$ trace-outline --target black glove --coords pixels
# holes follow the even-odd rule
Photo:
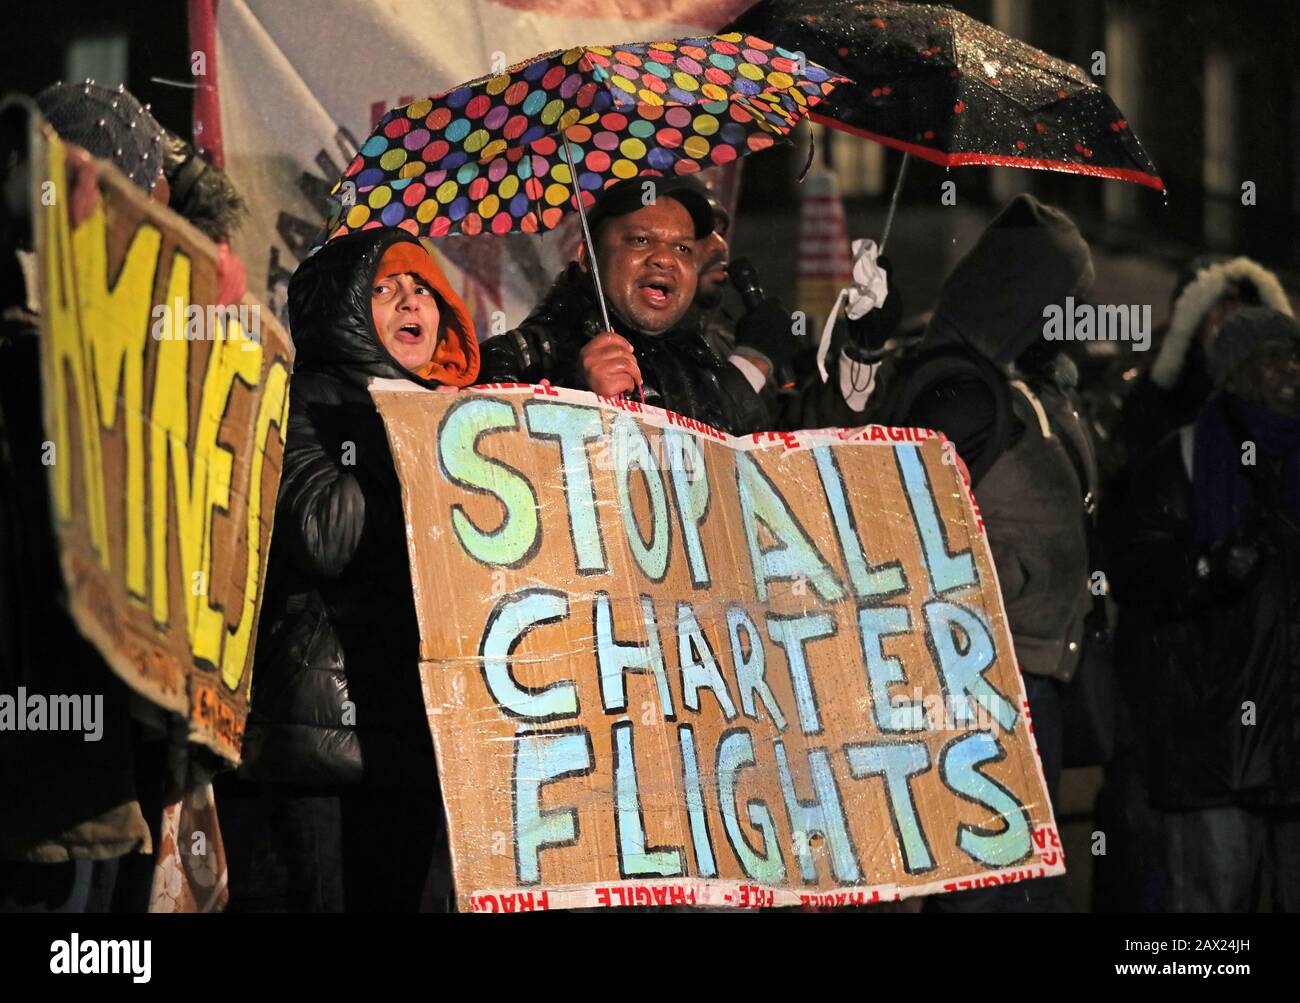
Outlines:
[[[761,353],[769,359],[775,367],[787,365],[804,346],[794,333],[792,315],[776,299],[771,297],[763,300],[761,304],[744,314],[736,325],[736,349],[749,348]]]
[[[901,322],[903,315],[903,305],[901,294],[894,281],[892,264],[887,257],[877,258],[877,264],[887,274],[888,294],[882,306],[870,311],[860,318],[847,320],[849,337],[844,350],[851,360],[859,363],[880,361],[884,354],[884,346]]]

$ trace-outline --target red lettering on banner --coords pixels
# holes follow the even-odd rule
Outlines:
[[[843,892],[800,894],[801,905],[819,907],[830,907],[863,906],[880,902],[880,894],[878,889],[873,889],[870,894],[862,890]],[[769,893],[768,905],[774,904],[774,895]]]
[[[665,417],[669,424],[675,425],[715,439],[719,441],[726,441],[726,435],[710,425],[665,409]]]
[[[600,395],[596,395],[598,400],[604,404],[627,412],[636,413],[641,413],[645,410],[641,402],[630,400],[620,397],[617,398]],[[671,415],[671,411],[666,413]]]
[[[770,907],[774,905],[774,893],[757,885],[741,885],[738,890],[739,894],[739,906],[743,908],[759,908]]]
[[[521,892],[504,893],[499,896],[487,895],[473,897],[471,901],[475,911],[512,913],[518,912],[544,911],[549,909],[549,893],[545,891],[540,892],[520,891]]]
[[[779,442],[789,449],[797,449],[801,442],[796,434],[789,432],[768,431],[751,433],[751,441],[756,444],[765,441],[770,443]]]
[[[1033,832],[1033,840],[1039,851],[1040,863],[1046,867],[1055,867],[1062,859],[1060,837],[1053,826],[1037,826]]]
[[[605,907],[639,905],[646,906],[695,905],[697,901],[695,890],[679,884],[659,884],[655,885],[615,886],[595,886],[594,891],[598,905]],[[540,905],[534,908],[541,909],[550,908],[545,893],[541,893]],[[520,911],[525,911],[525,907],[521,904]]]

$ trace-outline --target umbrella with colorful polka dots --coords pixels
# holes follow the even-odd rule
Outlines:
[[[812,113],[811,118],[944,166],[980,165],[1036,168],[1132,182],[1163,190],[1157,170],[1113,100],[1080,67],[1056,58],[948,6],[887,0],[761,0],[729,25],[729,30],[757,33],[852,79]]]
[[[326,231],[330,237],[383,224],[434,237],[462,234],[532,232],[555,227],[564,212],[578,208],[571,188],[582,190],[584,206],[591,205],[595,192],[625,177],[689,174],[771,146],[832,90],[839,78],[762,39],[738,34],[658,42],[578,47],[543,54],[496,75],[487,76],[386,113],[332,191],[336,207]],[[569,170],[569,149],[578,171]]]
[[[582,217],[584,237],[591,244],[584,214],[598,191],[628,177],[686,175],[771,147],[842,80],[759,37],[736,33],[656,42],[577,47],[551,52],[386,113],[332,190],[333,214],[316,242],[382,225],[433,237],[539,231],[554,228],[564,213],[576,209]]]

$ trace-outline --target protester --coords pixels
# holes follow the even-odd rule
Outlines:
[[[681,185],[695,187],[707,198],[713,213],[713,231],[696,242],[698,284],[693,310],[699,313],[705,337],[716,355],[729,361],[749,377],[752,385],[761,387],[771,384],[780,391],[779,375],[800,347],[793,336],[792,315],[773,297],[764,294],[752,265],[746,258],[732,262],[728,237],[731,225],[731,215],[713,193],[688,176],[677,181]],[[729,282],[737,288],[743,310],[736,312],[724,305],[724,292]]]
[[[713,216],[713,225],[711,231],[697,241],[696,256],[698,279],[694,307],[706,311],[717,311],[721,309],[728,277],[727,267],[730,259],[730,247],[728,239],[731,223],[730,214],[717,197],[701,184],[694,185],[706,198]],[[734,349],[735,333],[729,328],[719,332],[723,340],[722,347],[728,352]],[[679,183],[685,186],[694,184],[689,178],[681,179]]]
[[[0,325],[0,693],[78,695],[99,701],[98,737],[88,741],[89,731],[0,731],[0,911],[106,912],[115,905],[139,910],[147,900],[153,848],[161,805],[165,741],[147,741],[132,720],[132,693],[81,635],[67,611],[63,577],[50,521],[49,472],[41,403],[39,303],[35,302],[33,249],[18,235],[28,227],[6,219],[0,267],[4,274],[3,321]],[[89,82],[51,86],[36,98],[37,107],[64,139],[87,147],[68,146],[67,209],[71,226],[80,225],[98,198],[92,154],[108,158],[143,192],[165,201],[160,145],[161,127],[135,97],[123,89],[111,91]],[[137,872],[137,880],[118,881],[123,867]]]
[[[1171,315],[1152,368],[1139,377],[1123,401],[1121,435],[1128,463],[1141,463],[1145,454],[1171,431],[1193,420],[1213,390],[1205,363],[1220,326],[1233,312],[1246,306],[1265,305],[1289,315],[1293,312],[1285,292],[1274,274],[1250,258],[1202,254],[1188,263],[1178,276],[1171,302]]]
[[[1289,299],[1275,275],[1249,258],[1205,253],[1188,261],[1178,274],[1171,300],[1171,313],[1163,332],[1157,331],[1158,352],[1152,365],[1136,377],[1121,397],[1112,393],[1107,399],[1111,448],[1107,454],[1108,492],[1118,497],[1126,494],[1129,479],[1144,474],[1152,451],[1168,433],[1193,422],[1214,390],[1206,361],[1223,323],[1240,308],[1264,304],[1290,315]],[[1105,782],[1097,800],[1097,824],[1111,835],[1110,850],[1094,869],[1094,906],[1105,911],[1162,911],[1168,878],[1158,852],[1162,835],[1162,814],[1152,803],[1142,740],[1144,728],[1124,728],[1114,756],[1105,768]],[[1124,685],[1119,696],[1124,705],[1121,720],[1132,719],[1134,694]],[[1118,521],[1106,534],[1120,540],[1128,537],[1125,527]],[[1117,415],[1111,402],[1118,400],[1121,409]],[[1133,676],[1129,671],[1120,675],[1121,681]]]
[[[772,311],[765,310],[751,322],[743,318],[735,341],[752,349],[741,363],[721,356],[708,342],[700,312],[691,310],[698,288],[699,242],[707,242],[714,229],[714,212],[698,185],[682,179],[632,178],[605,189],[587,214],[613,330],[605,332],[584,243],[545,297],[518,328],[484,342],[482,382],[549,382],[591,390],[605,396],[632,395],[737,435],[773,427],[775,402],[769,379],[773,355],[780,357],[789,327],[788,315],[782,315],[780,329],[772,331]],[[647,205],[646,185],[653,186],[655,199]],[[713,283],[716,263],[709,263],[708,282]]]
[[[1247,306],[1225,320],[1207,356],[1206,372],[1217,391],[1195,422],[1168,436],[1134,474],[1117,526],[1118,540],[1109,564],[1121,614],[1121,648],[1127,673],[1132,673],[1152,799],[1162,813],[1161,850],[1167,883],[1164,906],[1170,911],[1246,911],[1258,907],[1262,874],[1272,872],[1272,907],[1280,912],[1300,909],[1300,738],[1295,709],[1296,638],[1300,637],[1300,589],[1294,571],[1300,561],[1300,324],[1279,310]]]
[[[1043,336],[1044,306],[1084,293],[1094,279],[1090,251],[1075,225],[1062,212],[1021,195],[1004,208],[945,282],[932,320],[916,352],[898,361],[867,409],[872,419],[893,425],[926,427],[944,432],[969,472],[993,556],[1050,795],[1055,804],[1062,765],[1062,688],[1078,667],[1085,619],[1090,607],[1085,501],[1094,480],[1091,443],[1073,405],[1067,371]],[[1037,911],[1063,908],[1060,880],[1048,879],[934,897],[929,907],[947,911]]]
[[[166,205],[171,190],[164,175],[163,129],[147,107],[121,85],[112,90],[87,79],[82,83],[59,83],[45,89],[35,99],[43,117],[65,142],[75,144],[96,157],[113,162],[137,187]]]
[[[296,356],[282,475],[253,673],[253,696],[243,748],[242,776],[269,786],[273,822],[290,880],[287,906],[294,911],[409,911],[445,908],[450,878],[437,776],[418,672],[418,636],[400,488],[382,423],[366,388],[370,378],[404,379],[420,386],[468,386],[478,375],[479,357],[470,315],[428,252],[404,230],[379,229],[335,239],[301,265],[290,284],[290,311]]]
[[[217,244],[219,249],[219,299],[222,304],[239,302],[246,290],[246,273],[242,262],[230,249],[230,240],[248,215],[246,205],[224,171],[206,162],[189,142],[166,130],[163,137],[164,172],[169,188],[169,206]]]
[[[78,226],[97,200],[98,169],[90,156],[112,162],[154,200],[167,205],[219,245],[218,296],[221,304],[239,302],[246,290],[246,274],[241,260],[231,252],[229,242],[246,217],[245,203],[223,171],[206,163],[187,142],[162,127],[143,104],[122,86],[111,90],[88,80],[80,84],[60,83],[48,88],[35,98],[42,114],[68,146],[68,157],[76,166],[73,223]]]

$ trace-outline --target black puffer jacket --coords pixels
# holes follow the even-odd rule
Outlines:
[[[327,245],[299,268],[290,285],[290,312],[296,351],[287,436],[254,669],[252,705],[243,747],[243,774],[251,779],[305,785],[365,784],[430,787],[437,783],[432,744],[418,678],[418,631],[412,593],[399,484],[382,423],[366,387],[370,377],[419,380],[398,365],[379,340],[372,321],[370,287],[384,252],[395,242],[415,240],[400,230],[381,229],[343,237]]]
[[[702,317],[692,309],[674,329],[656,337],[633,331],[611,311],[615,331],[631,343],[644,380],[645,403],[657,405],[737,435],[775,428],[776,398],[770,387],[756,393],[739,369],[713,351],[705,335]],[[603,330],[603,322],[590,276],[573,261],[560,274],[543,300],[518,328],[486,340],[482,346],[481,383],[549,381],[554,384],[587,389],[578,360],[582,347]]]
[[[1139,737],[1154,802],[1165,810],[1186,810],[1235,804],[1253,806],[1300,804],[1300,540],[1277,521],[1261,521],[1263,561],[1253,576],[1237,586],[1220,576],[1206,546],[1197,542],[1190,437],[1193,425],[1166,437],[1133,472],[1123,504],[1113,512],[1107,569],[1120,610],[1117,652],[1126,694],[1141,725]]]

